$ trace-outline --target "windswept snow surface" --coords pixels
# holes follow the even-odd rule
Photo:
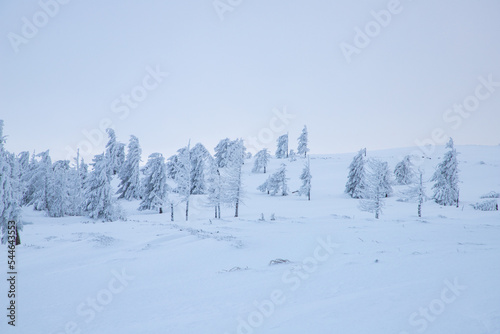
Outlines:
[[[417,217],[417,203],[398,201],[405,186],[394,186],[395,194],[388,198],[380,220],[358,209],[359,201],[347,197],[343,192],[349,165],[354,154],[311,156],[312,200],[292,194],[286,197],[264,195],[256,189],[284,160],[271,159],[267,174],[251,174],[252,161],[246,160],[243,171],[245,196],[239,218],[233,218],[233,208],[222,208],[222,220],[213,219],[213,208],[204,206],[204,196],[192,196],[189,222],[184,221],[183,202],[176,207],[175,222],[171,222],[169,209],[163,214],[136,211],[139,202],[119,201],[128,215],[128,220],[104,223],[81,217],[49,218],[27,207],[23,211],[25,226],[21,235],[22,245],[17,247],[17,266],[16,327],[7,324],[7,281],[3,278],[0,284],[2,312],[0,333],[135,333],[277,333],[368,333],[372,334],[451,333],[475,334],[500,333],[500,211],[476,211],[469,204],[481,201],[480,196],[491,191],[500,191],[500,147],[459,146],[460,207],[442,207],[431,201],[424,202],[422,219]],[[391,170],[412,148],[372,152],[367,155],[388,161]],[[298,190],[304,158],[287,164],[290,191]],[[437,148],[431,159],[423,159],[424,180],[429,180],[445,148]],[[7,252],[4,245],[1,251],[5,278],[7,270]],[[431,184],[426,182],[427,195],[432,196]],[[282,263],[270,265],[271,260],[289,260]]]

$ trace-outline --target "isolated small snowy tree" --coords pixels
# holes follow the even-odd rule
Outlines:
[[[304,157],[306,157],[308,152],[310,151],[308,147],[308,135],[307,126],[304,125],[304,127],[301,134],[298,139],[298,146],[297,151],[298,155],[304,155]]]
[[[360,205],[361,210],[371,212],[375,214],[375,218],[378,219],[384,205],[383,199],[387,196],[387,191],[386,178],[388,171],[387,163],[372,158],[368,163],[369,169],[366,176],[366,184]]]
[[[123,198],[127,200],[140,199],[141,197],[140,169],[139,164],[140,164],[142,151],[140,147],[138,138],[132,135],[129,140],[127,157],[120,170],[119,176],[121,180],[117,194],[119,194],[119,199]]]
[[[105,221],[111,221],[116,218],[114,205],[113,204],[111,187],[110,182],[111,181],[110,168],[104,154],[100,154],[95,156],[92,163],[93,169],[86,181],[86,191],[85,196],[86,200],[84,204],[84,210],[91,219],[101,219]]]
[[[422,213],[422,205],[426,198],[424,185],[423,184],[423,172],[421,171],[419,171],[419,181],[418,185],[416,189],[418,205],[417,210],[418,217],[421,217]]]
[[[345,189],[345,193],[349,194],[353,198],[362,198],[364,192],[366,187],[365,174],[365,166],[366,148],[360,150],[356,156],[353,159],[349,167],[348,181],[347,181]]]
[[[289,156],[290,162],[293,162],[297,160],[297,156],[294,150],[292,148],[289,153]]]
[[[452,138],[451,137],[445,148],[449,149],[445,154],[442,162],[438,165],[434,174],[430,181],[436,182],[433,186],[434,192],[433,198],[439,205],[455,205],[458,207],[459,203],[458,170],[457,152],[454,147]]]
[[[288,196],[288,188],[287,183],[288,179],[286,176],[286,164],[281,164],[280,168],[274,173],[261,185],[257,189],[263,192],[266,192],[274,196],[279,193],[283,196]]]
[[[299,194],[302,195],[306,195],[310,201],[311,197],[311,181],[312,177],[310,171],[310,163],[309,159],[308,159],[300,176],[301,181],[302,179],[302,184],[299,190]]]
[[[408,155],[404,157],[404,159],[395,166],[394,173],[396,182],[401,185],[407,185],[412,183],[415,176],[415,174],[412,167],[413,166],[410,160],[410,156]]]
[[[252,171],[252,172],[257,173],[259,173],[262,169],[264,174],[265,173],[266,173],[267,166],[269,162],[269,160],[271,156],[269,153],[267,148],[265,148],[256,153],[254,160],[254,165]]]
[[[167,201],[168,191],[166,167],[163,155],[159,153],[154,153],[149,156],[145,171],[145,177],[142,182],[143,186],[142,202],[140,203],[139,210],[159,210],[159,214],[163,213],[163,208]]]
[[[288,133],[281,136],[277,139],[277,149],[275,155],[277,159],[283,159],[288,158]]]
[[[108,135],[108,141],[106,145],[106,149],[105,158],[106,159],[110,174],[113,175],[117,174],[119,172],[124,159],[124,144],[120,143],[116,141],[116,135],[114,130],[109,127],[106,131]]]

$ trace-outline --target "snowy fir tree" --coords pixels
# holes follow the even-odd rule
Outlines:
[[[297,156],[294,150],[292,148],[289,153],[289,156],[290,162],[293,162],[297,160]]]
[[[244,156],[246,148],[244,146],[242,139],[237,139],[229,143],[227,151],[227,164],[224,173],[224,182],[223,186],[224,192],[224,202],[235,206],[235,217],[239,217],[239,208],[242,197],[242,166],[244,162]]]
[[[226,167],[228,158],[228,148],[231,144],[231,142],[229,138],[225,138],[220,141],[215,148],[215,153],[214,157],[217,165],[220,168]]]
[[[347,181],[345,189],[345,193],[349,194],[353,198],[362,198],[366,186],[365,177],[365,167],[366,147],[365,149],[361,149],[358,153],[353,159],[349,167],[348,181]]]
[[[1,243],[4,244],[8,241],[8,221],[15,221],[17,225],[16,227],[16,231],[21,230],[22,226],[20,219],[21,194],[19,181],[19,169],[17,160],[14,155],[6,150],[4,146],[5,138],[3,134],[3,120],[0,120],[0,227]],[[16,244],[20,243],[18,238],[16,236]]]
[[[412,183],[415,176],[415,174],[413,170],[413,166],[410,160],[410,156],[406,155],[404,159],[395,166],[394,172],[396,183],[402,185],[407,185]]]
[[[192,188],[191,183],[191,171],[192,169],[190,155],[190,150],[189,146],[182,148],[178,150],[176,155],[169,158],[167,166],[167,172],[168,176],[174,180],[177,186],[172,190],[177,193],[186,204],[186,221],[188,220],[189,214],[189,202]]]
[[[69,161],[65,160],[55,161],[52,167],[52,169],[48,179],[47,194],[47,214],[51,217],[62,217],[70,213],[71,202],[70,199],[70,172]]]
[[[28,205],[32,203],[36,188],[34,188],[33,179],[32,179],[38,167],[38,162],[35,158],[37,153],[33,152],[30,159],[28,170],[23,173],[21,180],[23,184],[22,201],[22,205]]]
[[[265,192],[274,196],[278,194],[284,196],[288,196],[288,188],[287,183],[288,179],[286,176],[286,164],[281,164],[280,168],[266,180],[263,184],[258,187],[258,190]]]
[[[449,149],[445,154],[442,162],[438,165],[434,174],[431,180],[435,182],[433,186],[434,192],[433,198],[435,202],[441,205],[456,205],[458,208],[459,202],[459,189],[458,185],[459,181],[458,176],[458,169],[457,152],[454,146],[452,138],[451,137],[445,148]]]
[[[138,138],[132,135],[129,140],[127,156],[125,161],[122,166],[119,173],[120,180],[121,180],[117,194],[119,194],[119,199],[125,198],[126,200],[141,199],[141,192],[140,169],[139,165],[141,161],[141,157],[142,151],[140,147]]]
[[[378,219],[384,205],[383,199],[387,196],[387,175],[389,170],[386,163],[375,159],[370,159],[368,165],[369,166],[366,177],[366,184],[360,205],[361,210],[371,212],[375,214],[375,218]]]
[[[256,154],[254,158],[254,163],[252,171],[254,173],[260,173],[262,170],[264,174],[265,173],[266,173],[267,166],[271,157],[269,153],[267,148],[261,150],[257,153]]]
[[[166,166],[163,155],[159,153],[154,153],[149,156],[145,171],[145,177],[142,182],[143,188],[142,200],[139,207],[139,210],[158,210],[160,214],[163,213],[163,207],[167,204],[168,192],[169,189],[166,180],[167,182]]]
[[[208,187],[207,191],[208,195],[208,202],[210,206],[214,207],[215,217],[220,219],[220,212],[222,200],[222,191],[223,193],[222,186],[223,180],[222,180],[220,171],[215,162],[212,158],[212,163],[209,163],[207,181]]]
[[[288,133],[281,136],[277,139],[277,149],[275,155],[277,159],[283,159],[288,158]]]
[[[105,159],[106,159],[110,174],[113,175],[117,174],[119,172],[124,159],[124,145],[116,141],[116,135],[114,130],[109,127],[106,131],[108,135],[108,141],[106,145]]]
[[[312,199],[311,198],[311,181],[312,177],[310,171],[310,162],[308,158],[303,170],[300,176],[301,181],[302,179],[302,184],[299,190],[299,194],[307,196],[308,200]]]
[[[113,204],[110,180],[111,182],[110,168],[104,154],[100,154],[95,156],[92,163],[93,169],[86,181],[86,187],[85,196],[86,200],[84,204],[84,210],[90,218],[97,219],[101,219],[105,221],[111,221],[116,219],[115,209]]]
[[[424,185],[423,184],[423,172],[419,170],[419,182],[416,188],[417,199],[418,203],[417,210],[418,217],[421,217],[422,213],[422,205],[426,198]]]
[[[28,204],[33,206],[34,210],[41,211],[47,210],[47,191],[48,183],[52,168],[52,162],[48,150],[35,155],[40,158],[40,161],[36,164],[36,168],[33,172],[31,176],[29,188],[33,190],[30,202]]]
[[[195,195],[200,194],[206,194],[205,174],[205,170],[207,167],[207,161],[212,158],[208,151],[201,143],[197,143],[190,151],[191,167],[191,194]]]
[[[304,155],[304,157],[306,157],[308,152],[310,151],[308,147],[308,135],[307,126],[304,125],[304,127],[301,134],[298,139],[298,144],[297,153],[300,157],[300,155]]]

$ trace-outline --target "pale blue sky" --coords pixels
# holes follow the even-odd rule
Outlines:
[[[16,53],[11,42],[13,34],[22,36],[23,16],[33,24],[33,16],[44,24],[39,1],[0,1],[0,118],[5,120],[5,133],[8,137],[7,148],[13,152],[51,149],[52,159],[65,159],[69,148],[74,149],[88,139],[82,132],[98,128],[101,120],[110,118],[120,141],[127,142],[132,133],[139,138],[145,155],[157,151],[169,156],[188,141],[201,142],[211,150],[221,138],[256,137],[271,128],[279,128],[274,137],[288,131],[294,144],[304,123],[309,128],[312,153],[353,152],[364,146],[370,150],[395,147],[416,146],[416,140],[430,139],[433,129],[440,128],[455,139],[456,144],[500,144],[500,85],[466,118],[453,112],[447,115],[455,120],[447,122],[442,118],[447,109],[475,94],[481,76],[500,83],[500,2],[496,0],[464,1],[402,0],[390,22],[348,63],[340,48],[342,42],[353,44],[356,26],[362,29],[373,19],[371,12],[386,9],[391,1],[331,1],[307,0],[243,1],[220,18],[211,0],[143,1],[71,1],[60,8],[32,38],[27,38]],[[122,119],[112,109],[113,102],[142,84],[149,70],[157,67],[170,74]],[[285,127],[275,125],[273,109],[284,109],[295,116]],[[87,159],[103,150],[103,141],[91,146]],[[275,152],[274,141],[265,145]]]

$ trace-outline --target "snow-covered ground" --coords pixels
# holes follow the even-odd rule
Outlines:
[[[222,220],[213,219],[213,209],[203,206],[203,196],[193,196],[189,223],[183,220],[182,204],[177,208],[175,222],[170,222],[170,213],[137,212],[138,202],[121,202],[129,220],[106,223],[96,222],[84,217],[49,218],[28,208],[24,209],[25,228],[21,235],[22,245],[17,248],[18,274],[17,319],[15,329],[7,324],[7,282],[3,278],[0,284],[1,303],[3,311],[0,333],[309,333],[397,334],[406,333],[500,333],[500,212],[475,211],[469,204],[481,201],[480,196],[491,191],[500,191],[500,147],[459,146],[461,207],[442,207],[431,201],[424,202],[422,219],[416,216],[417,203],[397,201],[405,187],[396,186],[394,196],[388,198],[381,219],[375,220],[372,214],[358,210],[358,201],[347,197],[343,192],[349,165],[354,154],[311,156],[312,198],[310,202],[295,194],[285,197],[272,197],[255,190],[270,174],[252,174],[250,160],[244,166],[245,203],[240,207],[240,218],[233,218],[233,208],[222,208]],[[367,153],[389,162],[390,169],[413,149],[399,149]],[[287,163],[291,190],[298,190],[304,159]],[[438,148],[433,158],[424,160],[425,180],[429,180],[445,148]],[[282,161],[272,159],[269,171],[275,170]],[[7,251],[2,246],[4,268],[6,273]],[[269,264],[276,259],[288,260],[283,263]],[[427,194],[431,195],[431,184],[426,182]]]

